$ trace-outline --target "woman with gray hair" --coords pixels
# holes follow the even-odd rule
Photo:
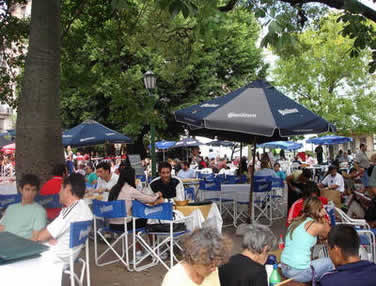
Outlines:
[[[231,257],[228,263],[219,268],[219,273],[220,281],[222,286],[267,286],[267,274],[264,265],[267,259],[269,253],[276,245],[276,238],[268,227],[260,225],[248,225],[236,233],[243,235],[242,245],[243,249],[242,252]]]
[[[220,286],[220,284],[217,267],[226,262],[231,250],[231,241],[220,234],[213,228],[207,228],[197,229],[185,238],[183,246],[183,261],[172,267],[167,273],[162,283],[162,286],[193,286],[197,285],[208,286]]]

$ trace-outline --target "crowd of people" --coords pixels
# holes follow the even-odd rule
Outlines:
[[[232,170],[234,175],[244,175],[249,176],[251,168],[255,168],[254,176],[270,176],[284,180],[288,187],[288,202],[289,208],[285,246],[281,255],[281,272],[283,276],[301,282],[317,281],[321,286],[329,286],[339,283],[344,286],[356,283],[360,285],[376,285],[376,267],[373,263],[359,260],[359,236],[355,229],[347,225],[332,226],[324,207],[330,199],[341,208],[348,208],[348,213],[359,218],[363,216],[372,227],[376,226],[376,180],[375,155],[368,160],[365,146],[361,144],[359,153],[353,159],[353,165],[348,172],[339,172],[340,167],[336,162],[328,168],[327,174],[318,182],[314,182],[312,171],[304,166],[287,175],[282,169],[279,160],[272,163],[267,153],[263,154],[258,162],[247,161],[244,157],[231,163],[225,158],[210,157],[208,166],[204,164],[198,148],[194,148],[188,161],[179,162],[179,166],[173,161],[158,163],[158,177],[154,178],[144,189],[138,187],[135,172],[128,160],[95,162],[88,157],[70,171],[69,167],[72,155],[68,149],[67,164],[58,164],[53,168],[50,179],[41,186],[38,177],[32,174],[23,175],[19,183],[19,192],[21,196],[21,202],[9,206],[0,221],[0,231],[7,231],[28,239],[49,244],[51,249],[43,255],[53,261],[60,261],[67,263],[70,252],[69,247],[69,229],[72,222],[92,219],[93,215],[89,207],[83,199],[88,188],[105,195],[106,200],[124,200],[128,216],[132,215],[132,201],[137,200],[148,205],[156,205],[168,201],[181,201],[186,199],[182,179],[195,178],[195,168],[211,168],[212,172],[220,174],[222,170]],[[203,228],[194,231],[184,239],[183,260],[168,271],[162,283],[163,286],[167,286],[178,283],[185,285],[220,285],[224,286],[267,285],[267,274],[264,266],[269,254],[276,247],[276,238],[267,226],[245,225],[238,233],[242,236],[242,252],[231,256],[231,240],[211,228]],[[62,208],[46,209],[34,201],[38,193],[42,195],[58,194]],[[329,257],[312,259],[311,250],[319,242],[328,241]],[[115,231],[124,231],[124,219],[111,219],[108,226]],[[136,219],[136,228],[144,227],[148,222],[143,219]],[[343,157],[349,157],[340,152],[336,161],[341,163]],[[357,197],[369,197],[366,205]],[[132,228],[131,220],[127,219],[127,228]],[[137,255],[141,254],[140,246],[137,246]],[[285,155],[280,154],[282,160]]]

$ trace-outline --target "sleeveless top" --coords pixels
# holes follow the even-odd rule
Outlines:
[[[317,241],[317,237],[311,235],[305,230],[305,226],[307,222],[313,221],[313,218],[308,218],[298,226],[294,231],[291,239],[289,231],[287,234],[285,240],[285,247],[281,255],[281,262],[293,268],[302,270],[310,267],[311,255],[311,248],[315,245]],[[309,228],[311,223],[309,223]]]

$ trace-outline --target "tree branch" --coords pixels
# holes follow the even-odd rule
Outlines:
[[[224,6],[222,6],[218,7],[218,10],[222,12],[227,12],[232,10],[239,1],[240,0],[231,0]]]
[[[279,0],[282,2],[288,3],[294,6],[301,4],[314,3],[320,3],[332,8],[341,9],[345,9],[345,1],[347,0]],[[376,22],[376,11],[363,4],[359,1],[356,4],[363,8],[361,14],[365,17],[375,22]],[[351,12],[353,11],[349,10],[347,11]]]

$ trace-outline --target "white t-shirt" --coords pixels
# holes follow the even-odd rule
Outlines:
[[[322,182],[323,185],[327,185],[328,186],[333,185],[337,185],[339,186],[338,189],[340,192],[344,192],[344,181],[342,175],[341,176],[338,172],[335,177],[332,177],[330,174],[325,177]]]
[[[50,247],[49,252],[48,250],[46,255],[52,258],[56,262],[60,262],[69,263],[70,250],[69,246],[70,238],[70,226],[72,222],[92,220],[93,216],[91,211],[87,204],[82,200],[78,200],[68,207],[62,209],[58,217],[51,223],[47,227],[48,232],[50,233],[53,238],[57,240],[57,244]],[[74,248],[75,258],[79,255],[81,248],[79,245],[78,247]]]
[[[98,177],[97,184],[96,190],[97,189],[104,189],[111,190],[112,187],[117,183],[119,176],[117,174],[113,173],[112,174],[110,180],[107,182],[104,180]]]

